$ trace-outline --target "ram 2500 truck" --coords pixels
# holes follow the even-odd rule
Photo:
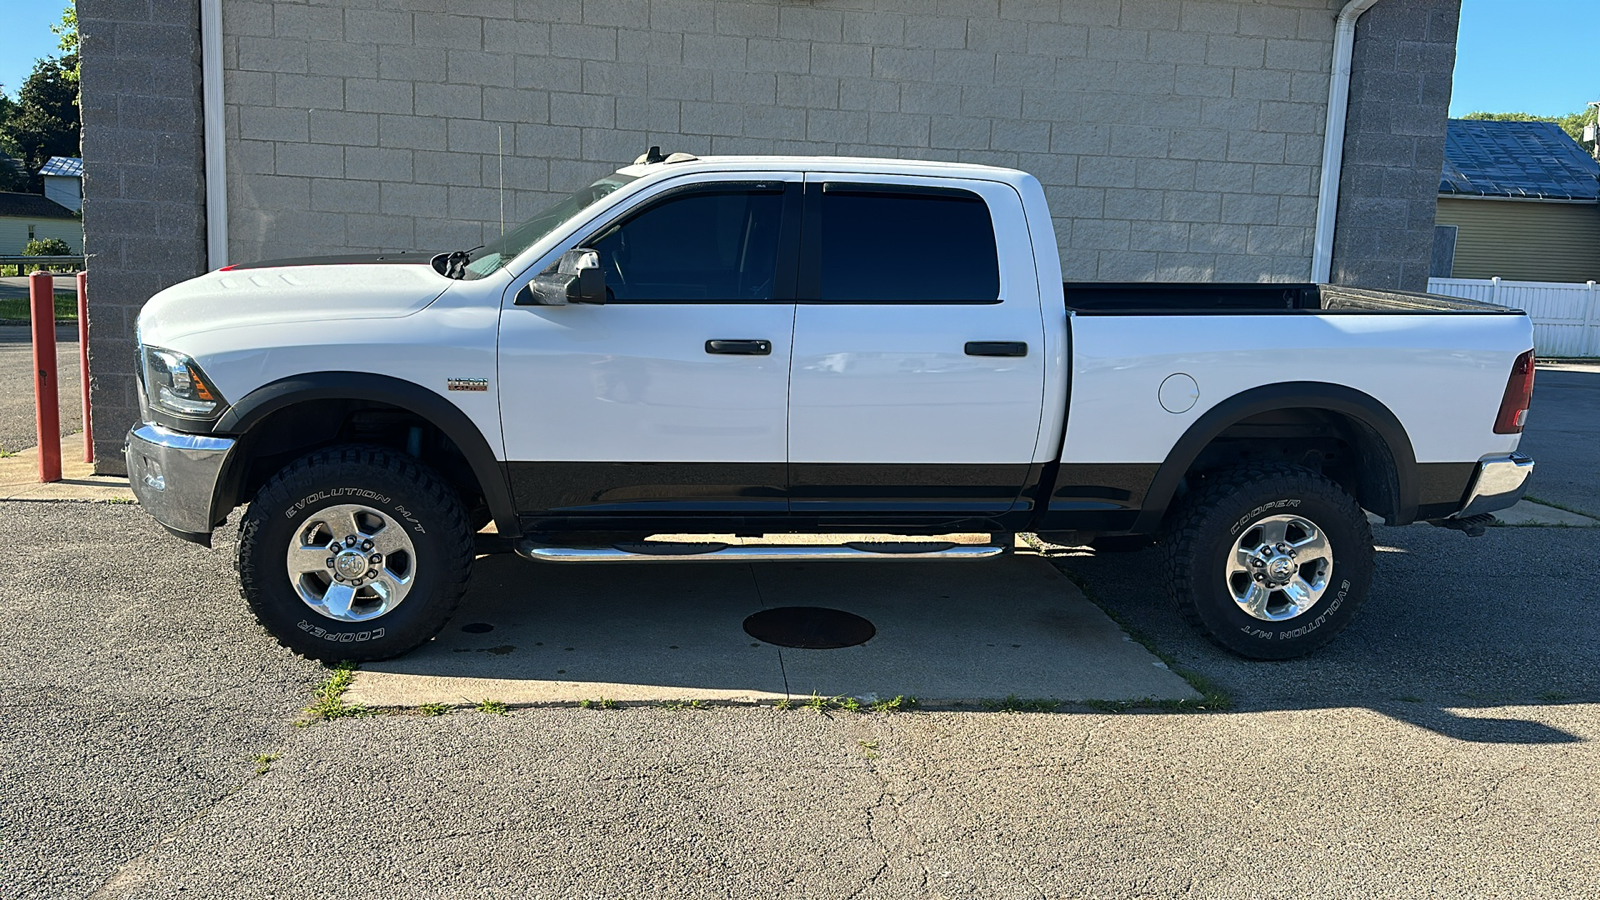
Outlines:
[[[440,254],[300,259],[230,266],[159,292],[139,316],[142,420],[127,436],[127,469],[141,504],[170,532],[201,543],[243,503],[236,555],[243,596],[263,625],[287,647],[313,658],[362,660],[396,656],[431,638],[451,616],[467,585],[479,531],[492,522],[503,544],[542,564],[736,560],[979,559],[1004,553],[1016,531],[1065,542],[1145,534],[1163,541],[1169,590],[1182,616],[1225,648],[1248,657],[1289,658],[1323,645],[1349,622],[1373,581],[1369,510],[1393,526],[1421,520],[1480,534],[1487,513],[1519,499],[1533,463],[1516,452],[1533,384],[1532,327],[1523,313],[1438,297],[1297,284],[1064,284],[1047,198],[1036,178],[1014,169],[879,159],[662,156],[656,152],[585,187],[484,247]],[[948,534],[991,532],[992,545],[923,542],[744,545],[647,540],[651,535]]]

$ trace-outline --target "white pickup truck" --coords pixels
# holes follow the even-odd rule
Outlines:
[[[869,559],[980,559],[1005,553],[1017,531],[1067,543],[1141,536],[1164,542],[1169,590],[1183,617],[1226,649],[1254,658],[1289,658],[1323,645],[1349,622],[1373,580],[1369,510],[1395,526],[1422,520],[1479,534],[1488,514],[1519,499],[1533,463],[1516,453],[1534,379],[1531,326],[1524,313],[1444,298],[1304,284],[1065,284],[1042,185],[1020,170],[882,159],[663,156],[653,151],[482,247],[453,253],[288,260],[227,267],[159,292],[139,316],[142,421],[127,437],[129,478],[145,509],[174,534],[204,543],[237,505],[248,503],[237,541],[242,594],[264,626],[290,649],[325,661],[396,656],[431,638],[455,611],[492,521],[500,546],[545,563]],[[739,544],[650,540],[651,535],[949,534],[990,532],[992,543]]]

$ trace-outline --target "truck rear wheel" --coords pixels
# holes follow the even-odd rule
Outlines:
[[[1349,623],[1368,592],[1374,567],[1371,528],[1357,502],[1332,480],[1297,466],[1247,466],[1214,475],[1183,501],[1167,541],[1169,590],[1183,619],[1220,646],[1242,656],[1259,659],[1285,659],[1300,656],[1326,645]]]
[[[412,458],[381,447],[350,446],[320,450],[293,462],[270,479],[254,497],[241,523],[238,562],[242,593],[257,619],[281,644],[299,654],[323,661],[368,661],[401,655],[433,637],[455,611],[467,586],[473,557],[473,541],[467,514],[456,492],[428,467]]]

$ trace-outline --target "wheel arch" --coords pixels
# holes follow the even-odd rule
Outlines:
[[[461,485],[470,475],[470,487],[477,489],[502,535],[515,536],[519,528],[504,469],[488,440],[467,414],[439,394],[413,382],[391,376],[360,372],[319,372],[291,376],[261,386],[231,406],[214,427],[213,433],[235,435],[239,441],[223,472],[213,507],[213,521],[225,518],[230,509],[249,498],[255,461],[263,455],[304,452],[335,442],[350,412],[391,410],[407,415],[432,428],[465,463],[454,480]],[[307,417],[296,412],[310,414],[311,425],[288,439],[271,426],[292,416],[302,424]]]
[[[1418,502],[1415,454],[1405,428],[1390,409],[1371,395],[1347,386],[1320,382],[1288,382],[1253,388],[1234,395],[1209,409],[1181,435],[1152,480],[1133,530],[1136,534],[1157,532],[1182,484],[1195,470],[1203,455],[1233,428],[1267,414],[1313,411],[1345,426],[1351,446],[1357,452],[1355,482],[1345,485],[1366,508],[1378,513],[1391,525],[1407,524],[1415,518]]]

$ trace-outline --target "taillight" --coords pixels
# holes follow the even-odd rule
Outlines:
[[[1534,351],[1530,350],[1516,357],[1504,392],[1494,427],[1494,434],[1517,434],[1522,432],[1527,419],[1535,375]]]

